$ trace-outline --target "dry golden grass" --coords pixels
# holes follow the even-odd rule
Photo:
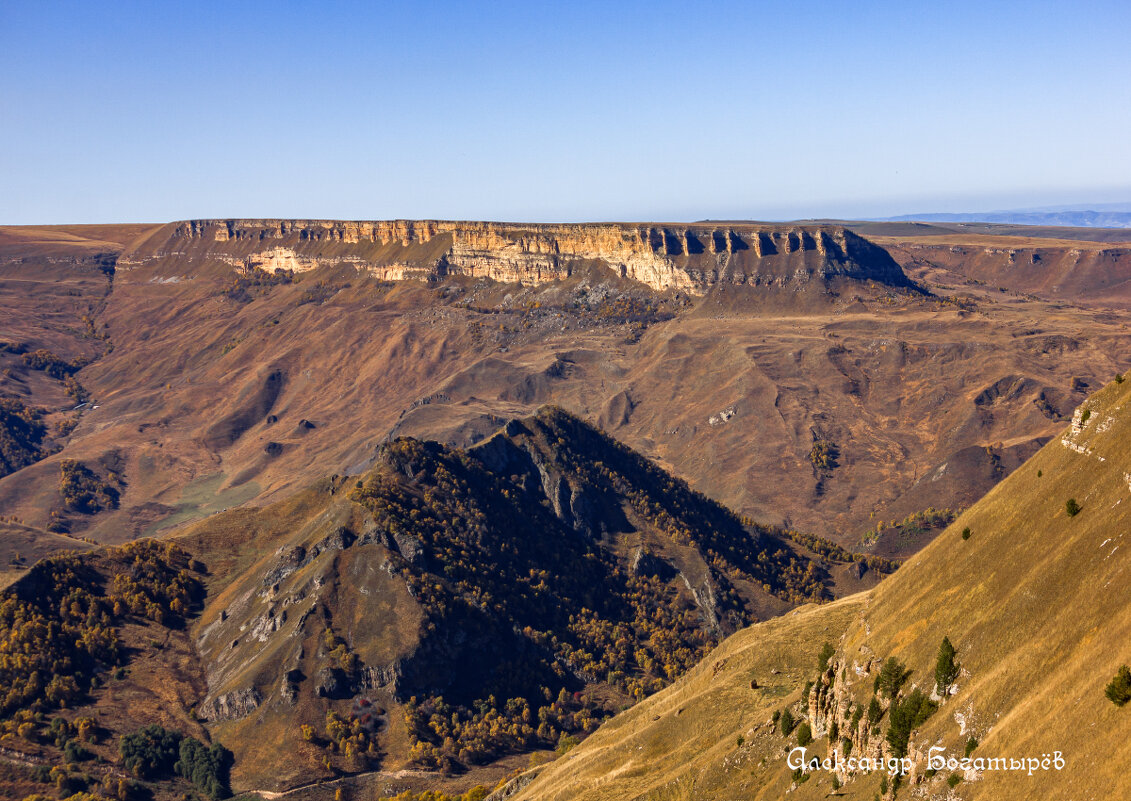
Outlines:
[[[796,700],[798,687],[816,674],[812,659],[826,637],[849,664],[894,654],[914,671],[910,682],[930,691],[935,653],[944,634],[955,644],[964,672],[955,695],[912,737],[915,748],[937,744],[959,757],[971,732],[981,743],[974,756],[1018,758],[1061,752],[1066,764],[1062,772],[990,772],[968,777],[948,797],[966,799],[1131,798],[1131,711],[1111,705],[1102,690],[1121,664],[1131,662],[1131,574],[1128,568],[1131,454],[1131,381],[1109,386],[1083,404],[1091,413],[1081,432],[1056,439],[968,511],[901,570],[872,591],[817,609],[809,608],[736,634],[682,681],[607,724],[566,758],[551,764],[515,797],[523,799],[632,799],[779,798],[790,785],[783,737],[749,726],[764,722],[775,705],[749,689],[749,676],[777,663],[783,671],[783,701]],[[901,797],[948,798],[945,772],[901,793]],[[870,799],[879,787],[878,774],[854,778],[840,792],[843,798]],[[825,797],[832,789],[829,774],[818,774],[790,795],[800,799]],[[848,670],[852,693],[867,703],[873,676],[856,677]],[[1064,504],[1072,496],[1083,510],[1069,519]],[[810,749],[823,757],[828,741],[819,739]],[[713,666],[729,656],[733,662],[714,674]],[[745,744],[735,744],[746,727]]]

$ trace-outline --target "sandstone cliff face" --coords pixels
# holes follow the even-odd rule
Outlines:
[[[531,225],[482,222],[414,221],[350,222],[346,221],[200,220],[169,224],[119,258],[118,269],[129,269],[166,260],[218,261],[237,268],[303,272],[323,266],[349,266],[383,280],[430,280],[459,275],[532,285],[568,278],[579,267],[596,264],[661,291],[673,289],[701,295],[716,284],[794,286],[841,276],[899,286],[909,285],[906,276],[886,251],[840,226],[750,225],[717,225],[575,224]]]

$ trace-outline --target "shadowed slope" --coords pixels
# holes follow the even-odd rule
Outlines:
[[[380,447],[371,470],[359,479],[332,478],[290,500],[259,510],[237,510],[215,516],[189,529],[179,540],[210,564],[207,606],[193,629],[209,688],[195,712],[235,754],[235,786],[277,790],[343,772],[417,770],[416,786],[435,786],[451,770],[492,783],[513,766],[509,756],[554,747],[562,736],[583,736],[607,715],[667,685],[734,629],[805,600],[830,597],[832,566],[769,530],[747,528],[729,511],[584,422],[556,408],[544,408],[531,418],[512,421],[481,445],[464,451],[403,437]],[[354,731],[349,746],[328,722],[332,712],[352,726],[359,703],[374,711],[375,730]],[[280,765],[279,749],[294,756]]]

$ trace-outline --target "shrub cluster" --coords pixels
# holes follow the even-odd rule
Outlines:
[[[72,459],[65,459],[60,462],[60,481],[59,490],[67,509],[85,514],[93,514],[105,510],[118,508],[120,492],[119,488],[120,480],[104,480],[83,463]]]
[[[221,294],[231,300],[241,303],[249,302],[259,295],[264,293],[274,286],[288,284],[294,280],[293,272],[288,270],[280,270],[272,273],[256,267],[250,267],[242,270],[221,290]]]
[[[0,478],[39,460],[45,455],[43,447],[47,429],[42,420],[42,414],[39,410],[28,407],[16,398],[0,397]]]
[[[208,747],[195,738],[152,724],[133,733],[124,735],[119,739],[119,752],[124,768],[139,779],[161,779],[179,775],[187,779],[212,799],[220,799],[229,797],[228,778],[231,762],[231,753],[217,742]]]
[[[79,358],[68,361],[45,349],[40,349],[30,353],[24,354],[22,358],[25,365],[34,370],[41,371],[58,380],[62,380],[74,374],[88,363],[87,359]]]
[[[185,571],[189,556],[174,544],[143,540],[110,549],[98,557],[63,556],[39,561],[23,579],[0,594],[0,718],[10,718],[17,710],[63,707],[81,698],[90,687],[97,668],[119,664],[121,645],[116,627],[131,614],[144,615],[166,625],[177,625],[198,596],[200,584]]]

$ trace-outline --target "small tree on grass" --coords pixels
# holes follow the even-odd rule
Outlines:
[[[782,713],[779,720],[780,730],[783,736],[788,736],[792,733],[795,724],[793,716],[789,709],[785,709]]]
[[[811,726],[806,722],[802,722],[797,729],[797,737],[798,745],[803,747],[809,745],[813,740]]]
[[[955,660],[956,651],[948,638],[944,636],[938,652],[935,670],[936,692],[941,696],[947,695],[949,689],[959,676],[960,666]]]
[[[1069,498],[1066,502],[1065,506],[1066,512],[1069,517],[1075,517],[1082,509],[1074,498]]]
[[[1105,687],[1105,694],[1116,706],[1121,707],[1131,701],[1131,668],[1124,664],[1117,672],[1110,683]]]

